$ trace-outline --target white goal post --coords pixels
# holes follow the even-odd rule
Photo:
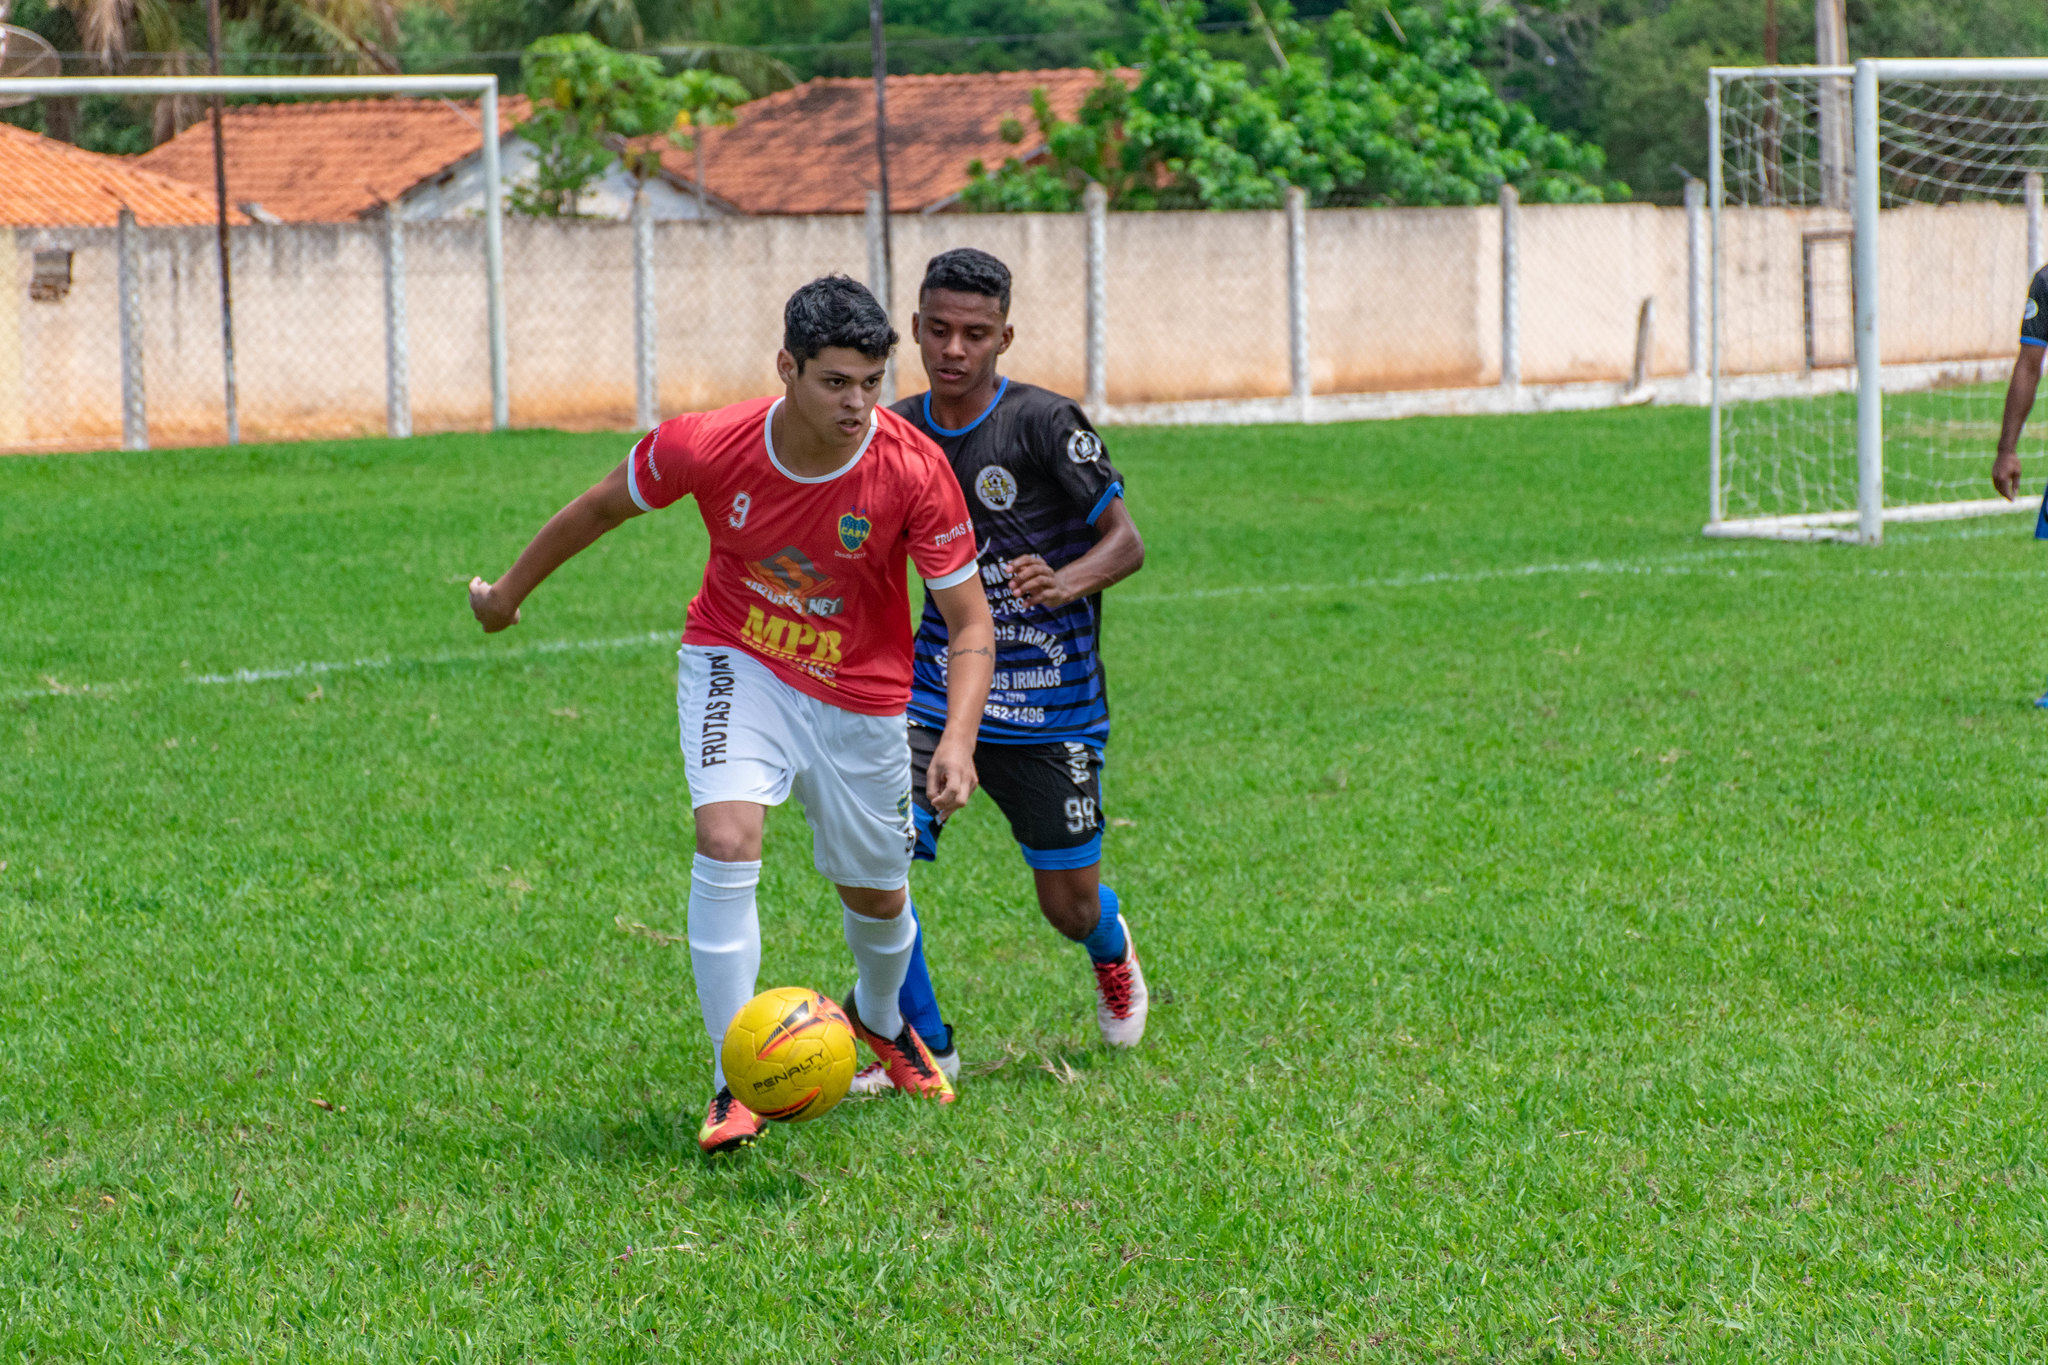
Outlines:
[[[1984,496],[2029,277],[2043,264],[2042,179],[2048,168],[2048,58],[2031,59],[1866,59],[1849,66],[1713,67],[1709,85],[1711,253],[1710,535],[1881,543],[1885,522],[1935,520],[2031,509],[2041,490],[2038,476],[2015,502]]]
[[[485,262],[493,429],[503,430],[510,425],[503,244],[502,191],[498,126],[498,77],[488,74],[360,76],[0,77],[0,93],[31,97],[213,95],[275,96],[414,95],[464,95],[478,97],[484,189]]]

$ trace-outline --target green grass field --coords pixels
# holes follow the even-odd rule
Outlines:
[[[2043,564],[2020,518],[1897,532],[1883,550],[1702,541],[1704,416],[1643,409],[1599,414],[1338,427],[1112,432],[1150,559],[1107,609],[1114,710],[1107,867],[1145,947],[1156,1000],[1146,1047],[1113,1057],[1097,1044],[1082,956],[1039,923],[1003,822],[979,799],[915,883],[938,979],[970,1067],[956,1107],[861,1101],[714,1166],[692,1144],[708,1077],[681,931],[691,846],[673,706],[673,639],[702,563],[694,511],[635,521],[547,584],[507,636],[482,638],[459,585],[500,569],[544,516],[623,454],[622,438],[545,434],[0,461],[0,1350],[8,1359],[503,1361],[2029,1360],[2047,1341],[2048,936],[2042,923]],[[797,815],[770,821],[764,981],[844,989],[851,968]]]

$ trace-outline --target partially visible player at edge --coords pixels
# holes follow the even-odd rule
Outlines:
[[[2006,391],[2001,431],[1991,475],[1995,490],[2010,502],[2016,495],[2021,478],[2021,464],[2016,447],[2034,403],[2048,347],[2048,267],[2043,267],[2032,279],[2022,314],[2019,349]],[[2034,532],[2036,540],[2048,540],[2048,491],[2044,491],[2044,502]],[[2048,691],[2034,701],[2037,708],[2048,709]]]
[[[555,515],[498,582],[471,581],[471,607],[487,632],[517,624],[521,602],[551,571],[626,520],[694,495],[711,543],[701,588],[690,603],[679,656],[678,710],[697,843],[687,921],[692,967],[712,1060],[714,1094],[697,1142],[709,1154],[752,1144],[764,1125],[726,1087],[718,1047],[735,1013],[754,995],[762,950],[756,904],[766,810],[795,794],[813,831],[815,867],[836,885],[858,977],[845,1011],[896,1088],[945,1103],[954,1099],[948,1079],[897,1005],[917,930],[906,888],[915,835],[904,711],[910,697],[912,642],[905,578],[906,556],[926,579],[928,605],[951,631],[947,688],[926,782],[935,810],[962,808],[978,783],[972,753],[993,667],[993,623],[976,575],[972,523],[945,459],[911,424],[875,405],[896,334],[870,292],[849,278],[825,277],[790,297],[777,367],[785,394],[667,421],[637,443],[622,465]]]
[[[974,757],[983,785],[1006,817],[1034,878],[1040,910],[1053,928],[1085,947],[1096,977],[1097,1021],[1107,1044],[1129,1047],[1142,1040],[1149,1004],[1144,974],[1115,892],[1099,880],[1103,822],[1100,775],[1109,724],[1100,654],[1101,592],[1142,567],[1143,543],[1122,497],[1123,482],[1077,402],[997,374],[997,360],[1012,344],[1010,271],[989,253],[963,247],[930,260],[911,324],[931,389],[894,407],[941,447],[968,498],[997,642],[996,674]],[[919,859],[932,860],[949,811],[935,796],[935,758],[947,710],[949,619],[929,596],[918,632],[910,716]],[[957,1074],[960,1054],[931,987],[920,934],[903,990],[902,1007],[949,1076]],[[855,1080],[855,1094],[887,1090],[892,1080],[885,1070],[869,1066]]]

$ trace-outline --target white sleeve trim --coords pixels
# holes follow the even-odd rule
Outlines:
[[[628,485],[629,496],[642,512],[650,513],[655,510],[643,498],[637,486],[637,474],[638,452],[641,442],[637,442],[629,452],[627,461]]]
[[[953,587],[967,581],[978,573],[978,561],[970,560],[967,564],[955,571],[936,578],[925,578],[925,586],[930,589],[941,590]]]

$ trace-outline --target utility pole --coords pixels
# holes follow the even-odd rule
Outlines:
[[[1767,97],[1763,114],[1762,138],[1764,150],[1763,171],[1765,202],[1772,204],[1780,202],[1782,192],[1779,114],[1780,88],[1776,79],[1771,79],[1766,86]],[[1777,0],[1765,0],[1763,39],[1764,65],[1775,66],[1779,63],[1779,30]]]
[[[1821,198],[1825,207],[1847,211],[1850,207],[1850,166],[1849,81],[1844,77],[1823,77],[1820,83],[1819,131],[1821,170]],[[1825,66],[1846,66],[1849,61],[1844,0],[1815,0],[1816,63]]]
[[[883,274],[878,294],[885,311],[888,307],[893,277],[893,256],[889,220],[891,210],[888,168],[886,98],[886,47],[884,33],[883,0],[869,0],[872,63],[875,98],[875,133],[877,164],[877,186],[880,196]]]
[[[236,373],[234,353],[228,202],[225,167],[222,96],[217,89],[211,96],[211,119],[216,181],[217,234],[221,304],[224,372],[224,398],[226,435],[229,446],[239,444]],[[221,23],[220,0],[208,0],[209,73],[217,79],[221,74]]]

